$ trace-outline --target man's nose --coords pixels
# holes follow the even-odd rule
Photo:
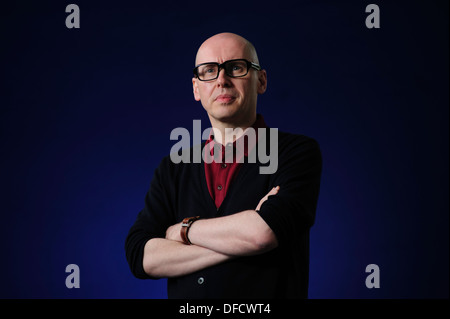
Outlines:
[[[226,73],[224,69],[220,69],[219,72],[218,77],[216,80],[217,86],[230,86],[231,84],[230,78]]]

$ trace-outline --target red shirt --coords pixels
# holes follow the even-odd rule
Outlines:
[[[240,160],[242,156],[247,157],[249,153],[255,145],[249,145],[247,137],[244,135],[232,143],[228,143],[226,147],[220,144],[222,149],[221,155],[222,159],[221,163],[213,161],[210,163],[204,163],[206,179],[210,195],[213,199],[217,208],[218,209],[223,201],[229,188],[229,187],[236,176],[242,164]],[[258,114],[255,123],[251,126],[255,131],[257,140],[258,128],[267,128],[262,115]],[[210,154],[214,157],[214,146],[215,144],[213,132],[211,129],[211,133],[205,144],[210,148]],[[239,147],[235,147],[241,143],[244,143],[243,148],[243,154],[239,153]],[[224,159],[232,158],[228,155],[233,151],[233,161],[230,163]]]

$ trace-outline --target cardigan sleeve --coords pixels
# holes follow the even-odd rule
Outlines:
[[[125,245],[125,251],[127,260],[132,273],[138,278],[143,279],[152,278],[144,272],[143,265],[144,247],[147,241],[153,238],[165,238],[165,232],[169,226],[175,224],[172,202],[170,196],[172,190],[168,189],[172,183],[164,182],[170,178],[169,162],[166,157],[155,171],[148,191],[145,197],[145,204],[143,210],[140,211],[134,223],[130,229],[126,238]]]
[[[280,189],[277,195],[269,197],[263,204],[260,209],[259,213],[275,234],[280,246],[288,246],[300,238],[314,223],[316,208],[318,199],[322,166],[322,158],[320,149],[318,143],[313,139],[305,136],[289,134],[282,146],[280,141],[279,163],[277,172],[274,173],[272,187],[279,185]]]

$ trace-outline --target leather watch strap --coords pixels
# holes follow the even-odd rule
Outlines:
[[[181,238],[186,245],[191,245],[191,243],[188,237],[188,233],[191,226],[193,222],[194,222],[200,218],[199,216],[194,216],[196,217],[188,217],[183,219],[181,227],[180,234]]]

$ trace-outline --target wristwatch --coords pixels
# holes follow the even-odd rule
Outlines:
[[[194,222],[200,218],[200,216],[195,216],[197,217],[188,217],[184,219],[183,219],[180,232],[181,238],[186,245],[191,245],[191,243],[188,237],[188,233],[191,226],[193,222]]]

